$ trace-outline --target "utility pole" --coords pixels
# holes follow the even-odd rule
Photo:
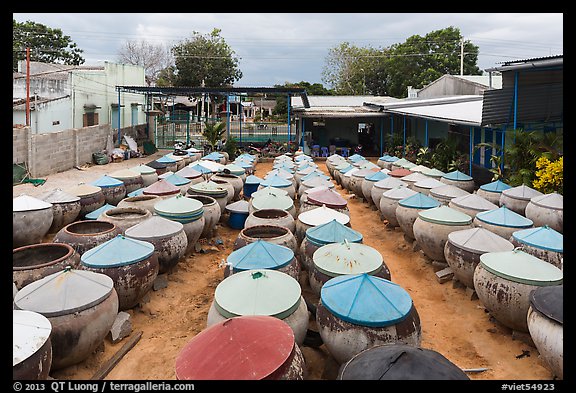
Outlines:
[[[460,43],[461,44],[460,63],[460,74],[461,76],[465,74],[463,74],[464,64],[464,41],[462,36]]]
[[[28,46],[26,49],[26,126],[30,126],[30,49]]]

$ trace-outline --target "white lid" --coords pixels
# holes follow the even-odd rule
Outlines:
[[[15,366],[28,358],[37,352],[46,342],[49,338],[52,330],[51,322],[43,315],[32,311],[22,310],[13,310],[13,366]]]
[[[52,204],[31,196],[23,194],[13,199],[13,212],[27,211],[47,209],[52,207]]]
[[[301,213],[298,216],[298,220],[304,224],[312,226],[315,226],[327,223],[335,219],[339,222],[344,225],[348,224],[350,220],[349,216],[336,210],[327,207],[324,205],[318,208]]]

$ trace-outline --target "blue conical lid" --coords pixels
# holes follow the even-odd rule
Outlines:
[[[514,239],[521,243],[538,248],[556,252],[563,253],[563,235],[548,226],[544,226],[516,231],[512,234]]]
[[[330,177],[324,174],[317,170],[314,170],[302,177],[300,181],[303,182],[312,179],[316,177],[319,177],[326,180],[330,180]]]
[[[98,186],[102,188],[115,187],[120,186],[125,184],[121,181],[107,175],[105,175],[90,183],[91,185]]]
[[[154,251],[154,245],[149,242],[128,238],[122,235],[117,235],[116,237],[105,242],[95,247],[90,249],[81,255],[81,263],[85,266],[95,268],[105,268],[123,266],[133,264],[143,260],[152,255]]]
[[[212,152],[207,155],[203,157],[203,159],[214,160],[220,160],[223,156],[224,158],[223,154],[216,152]]]
[[[253,165],[249,162],[244,160],[240,160],[238,159],[232,162],[236,165],[244,169],[247,169],[252,168]]]
[[[442,177],[443,178],[450,180],[457,181],[467,181],[472,180],[474,179],[470,176],[458,170],[457,170],[444,174]]]
[[[366,176],[365,175],[365,180],[376,182],[384,179],[390,176],[381,171],[378,171],[374,173]]]
[[[248,153],[242,153],[236,158],[239,159],[245,159],[250,161],[254,161],[256,157],[255,156]]]
[[[428,196],[420,192],[418,192],[415,194],[407,197],[399,201],[398,205],[410,208],[423,209],[427,209],[434,208],[440,206],[440,202],[435,199]]]
[[[320,297],[323,305],[333,314],[344,321],[363,326],[376,327],[384,327],[393,325],[405,319],[412,308],[413,302],[407,291],[397,284],[385,279],[364,273],[355,275],[344,275],[332,278],[323,285],[320,292]]]
[[[207,174],[212,173],[214,172],[210,169],[200,164],[196,164],[192,165],[188,165],[188,166],[197,171],[203,174]]]
[[[99,208],[91,212],[86,214],[85,217],[86,220],[97,220],[100,215],[106,211],[116,207],[116,206],[106,203],[106,204]]]
[[[273,175],[268,178],[263,180],[260,184],[262,186],[268,186],[282,188],[292,186],[292,182],[287,180],[276,174]]]
[[[379,158],[379,160],[384,161],[385,161],[392,156],[389,156],[391,155],[385,154]]]
[[[497,209],[481,212],[476,214],[476,218],[481,221],[491,224],[496,225],[507,227],[513,227],[524,228],[533,226],[533,221],[509,209],[504,205]]]
[[[191,180],[181,176],[175,173],[173,173],[165,178],[165,180],[177,186],[182,186],[191,183]]]
[[[164,155],[156,160],[158,162],[167,164],[171,164],[176,162],[176,160],[168,155]]]
[[[500,193],[504,190],[511,188],[511,186],[505,183],[500,180],[497,180],[490,183],[480,186],[480,190],[481,189],[488,192],[493,192]]]
[[[232,265],[233,269],[243,271],[253,269],[279,269],[289,264],[294,257],[294,253],[290,248],[265,241],[260,238],[254,242],[240,248],[230,253],[227,258],[227,262]]]
[[[342,168],[336,167],[337,170],[342,174],[344,174],[350,171],[350,170],[357,169],[357,168],[350,164],[346,165],[348,166],[343,166]]]
[[[352,229],[341,223],[335,219],[331,219],[333,220],[321,225],[309,228],[306,231],[306,238],[310,241],[317,245],[322,245],[332,243],[348,241],[348,242],[359,243],[363,242],[363,235],[359,232]]]
[[[264,180],[254,175],[250,175],[246,177],[245,184],[259,184]]]
[[[393,156],[386,156],[388,157],[384,158],[384,161],[389,162],[394,162],[400,159],[399,157]]]
[[[139,188],[127,194],[127,197],[131,197],[138,196],[143,194],[144,187]]]
[[[268,172],[264,178],[265,179],[267,179],[272,176],[277,175],[283,178],[288,180],[292,180],[294,177],[291,171],[288,171],[282,168],[278,168],[272,170]]]
[[[365,157],[361,156],[363,155],[356,154],[354,154],[347,159],[352,162],[356,162],[360,161],[365,160]]]

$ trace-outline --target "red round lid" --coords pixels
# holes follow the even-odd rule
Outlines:
[[[259,380],[269,377],[286,363],[291,356],[295,343],[293,329],[285,322],[275,317],[246,315],[230,318],[206,328],[190,340],[182,349],[176,359],[175,371],[177,379],[182,380]]]
[[[389,172],[388,175],[393,177],[400,178],[412,174],[413,172],[407,169],[403,168],[397,168],[399,169],[395,169]]]

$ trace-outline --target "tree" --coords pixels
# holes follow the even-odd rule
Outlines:
[[[328,56],[326,60],[327,62],[322,71],[322,80],[333,88],[338,95],[356,95],[363,94],[365,89],[364,76],[365,69],[363,63],[370,51],[365,49],[354,46],[347,42],[343,42],[338,46],[329,50]]]
[[[210,34],[201,35],[197,32],[193,32],[193,39],[185,40],[179,44],[172,47],[172,53],[175,59],[175,68],[172,73],[175,86],[203,86],[213,87],[230,86],[236,81],[242,78],[243,74],[238,67],[238,60],[234,52],[220,35],[221,29],[214,29]]]
[[[56,63],[70,65],[82,65],[85,61],[80,54],[84,52],[72,41],[70,36],[64,35],[61,29],[54,29],[38,23],[30,21],[22,22],[17,22],[13,18],[13,71],[17,71],[18,61],[26,59],[26,48],[30,48],[30,57],[31,61],[35,61],[49,63]]]
[[[168,68],[174,63],[169,48],[162,44],[155,45],[151,43],[142,40],[140,41],[126,41],[123,47],[118,51],[119,61],[122,63],[141,66],[144,68],[146,82],[148,86],[155,85],[159,78],[162,71]]]
[[[306,89],[307,95],[317,95],[321,96],[328,95],[335,95],[336,93],[332,90],[325,88],[322,84],[318,83],[311,84],[305,81],[301,81],[296,83],[286,82],[282,85],[275,85],[276,88],[282,87],[286,87],[291,88],[293,87]],[[276,104],[273,110],[273,114],[279,116],[287,116],[287,97],[284,95],[275,95]]]
[[[222,140],[222,136],[226,130],[226,124],[222,122],[207,122],[203,132],[203,136],[206,140],[211,146],[213,151],[218,142]]]

